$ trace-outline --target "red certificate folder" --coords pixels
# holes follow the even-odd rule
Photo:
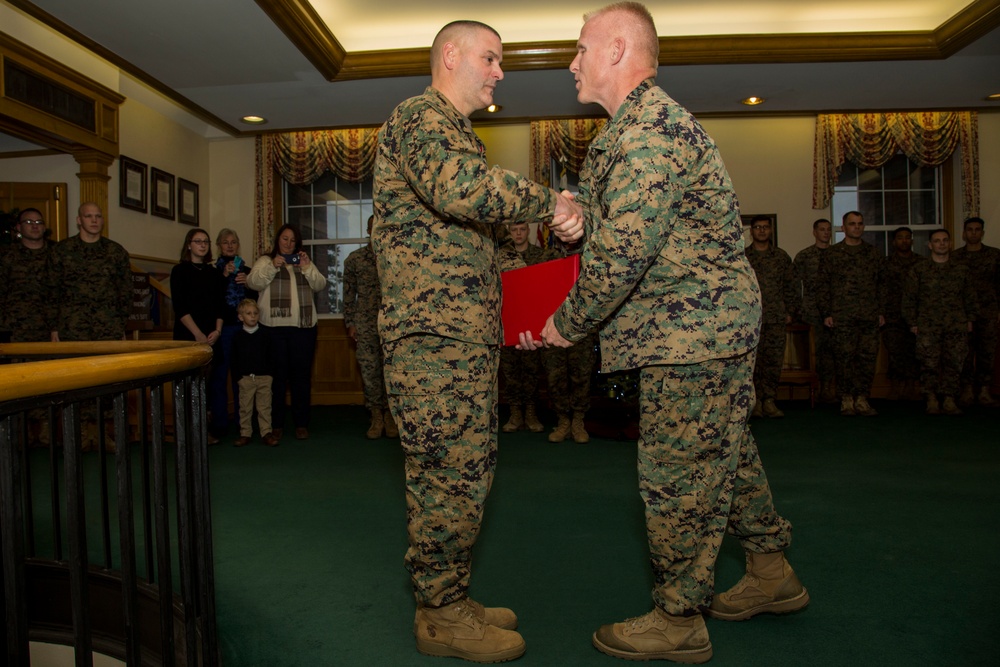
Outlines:
[[[540,339],[541,331],[548,317],[553,314],[562,303],[579,276],[579,254],[540,263],[522,268],[506,271],[501,274],[503,294],[501,312],[504,335],[504,345],[510,346],[518,344],[518,337],[521,332],[530,331],[536,340]]]

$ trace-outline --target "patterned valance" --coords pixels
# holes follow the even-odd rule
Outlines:
[[[579,173],[591,142],[606,123],[606,119],[575,119],[564,120],[531,121],[530,126],[530,136],[531,144],[529,165],[532,179],[551,187],[551,162],[554,157],[568,171]]]
[[[877,168],[885,164],[900,150],[920,166],[939,166],[961,146],[962,165],[963,212],[966,217],[978,215],[979,202],[978,153],[978,117],[975,111],[959,112],[883,113],[853,114],[824,114],[817,117],[815,139],[813,209],[825,208],[829,206],[841,167],[847,160],[862,168]]]
[[[316,180],[326,171],[332,172],[339,178],[353,182],[359,182],[371,176],[375,158],[378,128],[354,128],[342,130],[330,130],[259,135],[256,140],[256,201],[254,235],[254,250],[257,256],[269,251],[274,229],[274,176],[276,172],[284,179],[295,184],[307,184]]]

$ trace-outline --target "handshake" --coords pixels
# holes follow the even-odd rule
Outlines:
[[[582,238],[584,230],[583,222],[584,218],[582,208],[573,200],[574,194],[565,190],[556,197],[556,207],[553,219],[548,225],[549,229],[563,242],[572,243]]]

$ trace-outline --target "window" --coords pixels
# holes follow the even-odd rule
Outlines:
[[[371,178],[359,183],[352,183],[341,179],[327,171],[323,176],[311,184],[305,185],[284,184],[285,220],[300,229],[306,249],[318,269],[328,278],[327,290],[316,294],[317,310],[320,315],[339,315],[343,313],[343,267],[346,257],[355,250],[367,244],[367,221],[373,210]]]
[[[892,247],[891,233],[896,227],[909,226],[913,232],[913,251],[923,255],[929,254],[927,243],[931,231],[943,225],[941,201],[942,181],[941,167],[921,167],[900,152],[880,169],[862,169],[848,162],[844,164],[832,199],[832,212],[836,242],[845,238],[839,224],[846,212],[857,210],[863,214],[865,225],[864,240],[873,245],[885,255],[890,254]]]

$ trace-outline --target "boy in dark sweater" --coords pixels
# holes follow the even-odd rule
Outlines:
[[[271,431],[272,380],[268,358],[269,338],[269,329],[259,323],[259,308],[253,299],[244,299],[237,306],[238,319],[244,325],[234,336],[231,366],[231,373],[238,378],[240,435],[233,444],[238,447],[247,445],[251,441],[253,408],[256,403],[260,433],[264,444],[272,447],[278,445],[278,440]]]

